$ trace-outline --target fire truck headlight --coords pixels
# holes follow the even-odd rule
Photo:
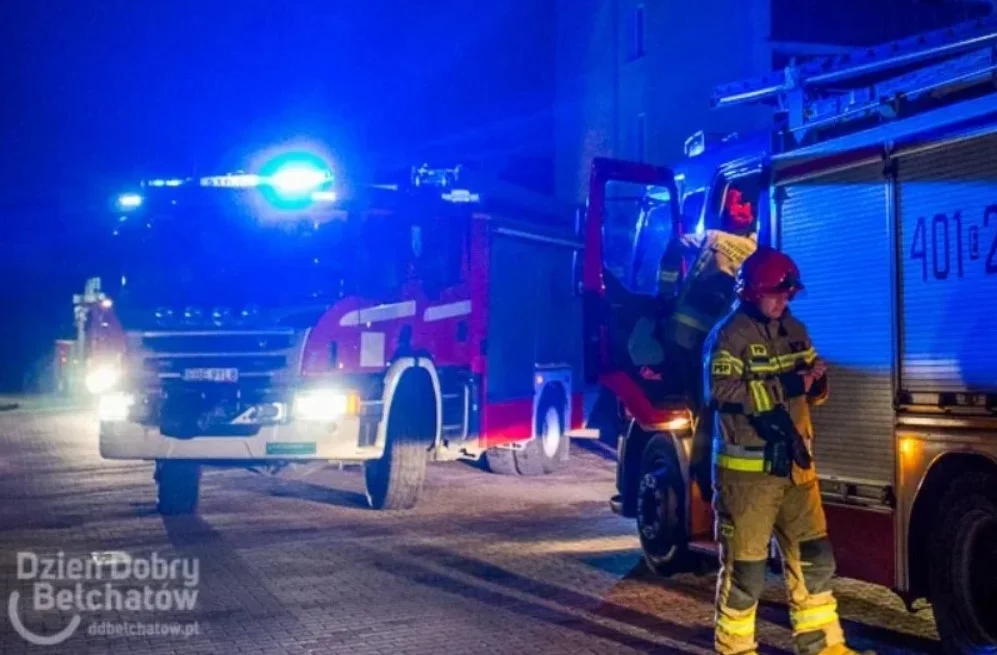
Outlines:
[[[97,395],[108,391],[118,383],[121,377],[121,372],[117,367],[108,365],[98,367],[87,373],[85,380],[85,386],[90,393]]]
[[[118,422],[127,420],[129,412],[135,401],[134,397],[130,394],[122,392],[111,392],[101,396],[98,405],[98,419],[102,422]]]
[[[313,421],[329,421],[357,414],[359,406],[359,399],[355,394],[329,389],[318,389],[299,392],[295,397],[293,407],[293,417],[300,420]]]

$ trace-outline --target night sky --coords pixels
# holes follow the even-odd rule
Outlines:
[[[545,185],[552,138],[550,115],[553,90],[553,18],[549,2],[536,0],[471,2],[452,0],[423,3],[368,1],[273,0],[144,2],[133,0],[5,0],[0,15],[0,78],[3,120],[0,124],[0,274],[4,275],[0,390],[20,385],[26,365],[49,354],[52,338],[71,335],[71,294],[80,288],[88,257],[87,238],[97,228],[107,199],[118,187],[141,177],[215,173],[238,169],[255,150],[293,139],[309,138],[332,150],[343,167],[405,166],[427,159],[439,165],[473,160],[501,171],[516,169],[533,184]]]

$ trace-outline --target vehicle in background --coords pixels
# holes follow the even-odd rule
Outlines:
[[[78,299],[86,385],[97,399],[100,453],[107,459],[155,461],[160,512],[175,514],[196,511],[201,466],[233,466],[275,471],[294,463],[319,460],[363,464],[368,502],[378,510],[414,507],[430,460],[483,459],[492,472],[534,476],[554,472],[567,463],[571,430],[582,427],[580,294],[576,278],[579,243],[576,208],[556,206],[550,199],[492,180],[473,182],[466,170],[415,168],[399,182],[341,188],[323,161],[288,153],[256,172],[196,178],[150,180],[118,198],[106,267]]]

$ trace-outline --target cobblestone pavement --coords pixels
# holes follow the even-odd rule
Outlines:
[[[612,515],[606,502],[613,485],[613,465],[606,455],[575,446],[569,470],[540,479],[503,478],[462,463],[431,466],[421,504],[414,512],[380,513],[367,509],[358,470],[314,466],[272,478],[243,471],[208,471],[203,478],[200,516],[165,520],[155,513],[151,465],[101,461],[94,428],[84,413],[10,414],[0,415],[0,595],[8,606],[0,623],[0,653],[347,653],[352,655],[437,653],[708,653],[711,641],[713,575],[708,571],[661,581],[642,574],[632,522]],[[7,602],[14,590],[21,592],[15,615],[35,634],[54,634],[67,625],[74,612],[35,611],[32,581],[17,580],[17,551],[85,557],[95,551],[126,551],[133,556],[196,557],[199,565],[194,611],[130,612],[125,609],[83,613],[82,623],[65,642],[47,647],[30,644],[15,632]],[[911,614],[885,590],[843,580],[837,585],[842,612],[857,643],[887,653],[934,653],[937,643],[929,610]],[[759,620],[765,653],[789,653],[786,610],[778,579],[772,578]],[[109,636],[92,633],[118,621],[173,623],[196,634]],[[86,590],[101,588],[94,582],[82,582]]]

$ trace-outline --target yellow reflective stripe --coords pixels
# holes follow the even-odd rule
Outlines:
[[[802,361],[807,364],[811,364],[816,360],[817,356],[816,349],[812,347],[804,351],[783,355],[776,356],[775,359],[780,365],[790,367],[795,365],[798,361]]]
[[[736,457],[722,454],[716,454],[715,459],[716,465],[720,468],[736,471],[749,472],[765,472],[765,464],[764,459]]]
[[[764,382],[759,380],[754,380],[749,382],[749,387],[751,391],[756,411],[761,412],[773,410],[774,404]]]
[[[744,369],[744,365],[742,361],[726,350],[718,350],[713,359],[714,362],[721,362],[729,364],[734,371],[739,375],[743,374]]]
[[[791,621],[795,632],[806,632],[818,629],[830,623],[838,621],[837,607],[836,600],[824,605],[796,610],[791,611]]]
[[[661,271],[659,275],[659,280],[666,282],[673,282],[678,280],[679,275],[677,272]]]
[[[722,615],[717,616],[716,625],[718,630],[733,636],[750,637],[754,635],[756,621],[755,612],[753,609],[748,616],[737,619]]]
[[[763,360],[759,359],[754,359],[748,362],[748,370],[752,372],[763,373],[779,373],[793,370],[800,361],[810,365],[816,361],[817,355],[815,349],[811,347],[807,350],[802,352],[775,356]]]

